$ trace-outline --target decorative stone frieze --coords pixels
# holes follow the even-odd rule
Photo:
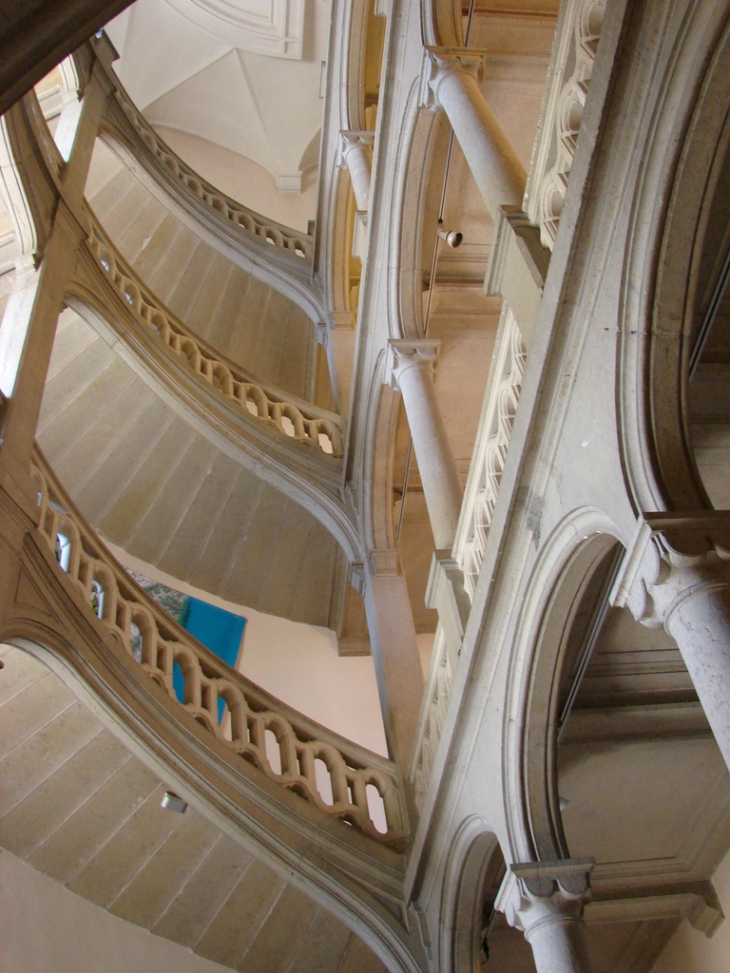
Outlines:
[[[628,607],[636,619],[649,628],[664,628],[677,643],[726,763],[730,766],[730,511],[708,511],[693,513],[667,513],[645,514],[639,521],[635,537],[612,595],[613,605]]]
[[[590,973],[591,965],[584,937],[583,920],[584,905],[590,896],[590,873],[595,863],[592,858],[515,864],[511,866],[499,894],[495,908],[504,912],[509,924],[523,931],[533,951],[537,973]]]

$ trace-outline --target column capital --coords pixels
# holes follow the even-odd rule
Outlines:
[[[434,375],[441,343],[439,339],[417,339],[413,340],[401,339],[390,339],[388,343],[389,354],[388,367],[388,383],[394,389],[398,389],[401,377],[406,370],[413,367],[426,368],[432,377]]]
[[[444,79],[456,75],[472,76],[478,82],[482,78],[485,50],[473,48],[455,48],[428,46],[426,56],[421,94],[421,104],[436,111],[442,107],[438,94],[439,87]]]
[[[730,511],[702,511],[687,513],[644,513],[639,519],[633,541],[627,552],[610,599],[614,607],[628,607],[635,619],[650,628],[664,628],[675,608],[688,596],[704,588],[730,585]]]
[[[365,130],[360,131],[350,130],[342,130],[340,133],[340,142],[339,149],[338,166],[342,168],[348,168],[348,163],[347,158],[350,152],[354,149],[362,149],[371,147],[374,142],[374,137],[375,133]]]
[[[524,932],[528,941],[532,931],[547,922],[565,920],[581,920],[584,906],[590,897],[590,874],[596,862],[592,857],[562,860],[515,864],[511,865],[498,896],[495,908],[504,913],[510,925]]]

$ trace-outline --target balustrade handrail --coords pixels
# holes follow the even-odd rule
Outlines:
[[[180,667],[184,682],[184,702],[179,704],[201,725],[272,780],[295,793],[331,817],[343,820],[369,837],[389,845],[400,845],[405,837],[405,818],[398,772],[393,763],[337,735],[268,694],[218,658],[158,607],[109,553],[65,493],[37,446],[30,472],[38,487],[39,529],[60,567],[78,588],[90,610],[148,675],[177,702],[173,679],[175,663]],[[382,799],[387,830],[384,834],[376,828],[368,802],[368,787],[372,784]],[[332,803],[325,801],[317,782],[316,761],[322,762],[331,783]],[[267,752],[266,731],[274,734],[281,770],[275,768]],[[219,700],[223,701],[230,717],[229,731],[219,716]]]
[[[87,242],[89,250],[111,284],[142,323],[153,332],[166,347],[189,365],[195,373],[239,407],[245,416],[274,427],[284,436],[312,447],[336,458],[342,457],[344,444],[340,417],[330,412],[257,380],[242,368],[221,356],[159,302],[114,247],[89,209],[91,232]]]
[[[497,499],[518,404],[526,358],[526,349],[514,314],[505,303],[498,333],[493,364],[491,369],[453,548],[453,556],[464,575],[464,588],[471,599],[474,595],[487,542],[487,537]]]
[[[112,71],[115,93],[114,98],[121,111],[121,116],[157,162],[163,166],[193,198],[205,205],[261,244],[267,245],[301,260],[311,262],[314,250],[312,237],[268,218],[244,206],[215,187],[198,174],[171,149],[143,116]],[[105,118],[107,125],[115,123],[107,114]]]
[[[606,0],[562,0],[549,72],[525,195],[525,209],[532,223],[539,226],[542,245],[553,250],[572,165],[587,95],[600,37]]]

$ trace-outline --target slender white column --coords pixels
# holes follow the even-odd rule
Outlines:
[[[367,132],[353,132],[347,131],[341,133],[342,141],[342,158],[349,170],[358,211],[364,212],[368,211],[370,189],[371,173],[369,153],[369,147],[373,139],[373,133]]]
[[[391,381],[401,392],[417,459],[436,547],[440,550],[450,550],[453,544],[463,497],[463,491],[434,389],[433,376],[440,342],[431,340],[390,340],[389,345],[392,357]]]
[[[589,875],[594,863],[592,859],[574,859],[564,861],[518,864],[512,866],[506,884],[506,901],[497,904],[505,913],[510,924],[523,931],[532,948],[537,973],[591,973],[591,963],[585,940],[583,918],[583,907],[589,892]]]
[[[419,716],[423,690],[423,679],[409,597],[401,569],[397,550],[371,551],[363,568],[364,598],[370,639],[386,736],[391,757],[396,760],[405,776],[410,762]]]
[[[521,206],[525,189],[526,173],[479,88],[478,75],[482,65],[482,56],[466,50],[458,52],[431,51],[432,73],[429,85],[436,105],[446,112],[490,215],[496,220],[500,207],[506,205]]]
[[[730,512],[707,511],[695,515],[669,514],[646,514],[640,523],[632,549],[628,552],[613,600],[616,606],[627,606],[638,621],[650,628],[665,628],[677,644],[726,763],[730,770]]]

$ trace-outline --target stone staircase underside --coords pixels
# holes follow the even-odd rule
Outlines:
[[[230,968],[251,973],[383,973],[385,967],[363,943],[342,924],[244,850],[191,807],[182,815],[160,807],[165,785],[133,755],[40,663],[17,648],[0,646],[0,698],[0,845],[79,895],[122,918]]]
[[[220,353],[259,379],[330,410],[334,409],[325,352],[317,343],[314,324],[296,304],[212,249],[159,202],[100,138],[96,144],[86,192],[88,202],[119,251],[162,302],[197,334]]]
[[[53,469],[92,526],[129,553],[184,581],[227,600],[272,614],[325,627],[335,625],[333,591],[341,555],[335,539],[312,515],[219,450],[151,390],[95,330],[71,310],[64,311],[59,322],[38,431],[38,441]]]

